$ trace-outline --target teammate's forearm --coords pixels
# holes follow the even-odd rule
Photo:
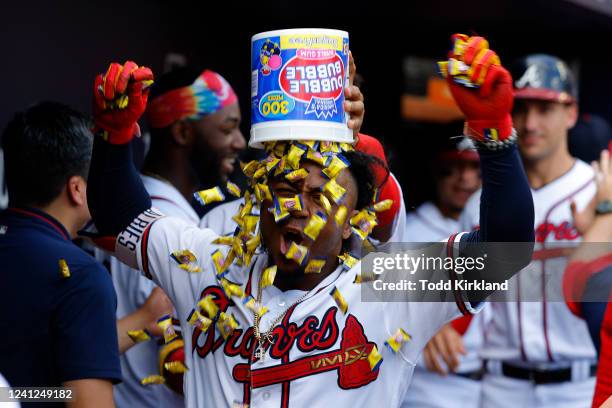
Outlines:
[[[143,308],[141,308],[117,321],[117,330],[120,355],[136,344],[128,335],[128,331],[145,329],[150,322],[151,319]]]
[[[133,163],[130,143],[124,144],[111,144],[96,136],[93,150],[89,174],[87,195],[90,212],[98,230],[104,236],[114,236],[123,230],[141,213],[151,207],[151,200],[141,180],[137,170]]]
[[[612,214],[603,215],[597,216],[593,224],[585,233],[583,237],[583,242],[570,258],[570,261],[589,261],[600,257],[609,254],[612,250],[610,242],[612,242]]]

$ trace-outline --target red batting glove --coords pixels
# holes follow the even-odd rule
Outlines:
[[[496,53],[488,48],[488,43],[483,37],[470,37],[460,34],[455,34],[452,38],[454,43],[447,62],[440,63],[441,72],[447,79],[452,94],[456,102],[466,117],[465,133],[478,142],[503,141],[512,135],[512,121],[510,113],[513,105],[512,79],[508,71],[500,65],[499,58]]]
[[[123,66],[117,63],[111,63],[106,73],[98,75],[94,84],[94,133],[101,133],[108,142],[114,144],[124,144],[130,142],[134,135],[139,135],[140,131],[137,122],[145,110],[148,96],[149,88],[153,81],[153,73],[148,67],[140,67],[132,61],[127,61]]]

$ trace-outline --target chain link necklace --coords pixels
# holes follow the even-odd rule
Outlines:
[[[265,333],[261,333],[259,326],[262,315],[260,315],[259,311],[261,307],[263,289],[261,285],[261,276],[258,285],[258,292],[255,307],[253,312],[254,314],[254,333],[256,340],[257,338],[258,346],[254,357],[262,361],[265,359],[266,350],[265,349],[266,343],[270,344],[270,345],[274,343],[272,339],[272,333],[274,329],[286,315],[289,310],[303,301],[311,292],[307,291],[275,318],[270,327]]]

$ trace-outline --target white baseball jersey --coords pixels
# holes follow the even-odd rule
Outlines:
[[[144,386],[139,382],[145,377],[159,373],[158,355],[159,347],[156,341],[149,341],[135,345],[120,356],[123,382],[114,387],[114,398],[118,408],[129,407],[184,407],[184,398],[165,386]],[[141,307],[156,286],[153,282],[112,257],[111,262],[112,279],[117,296],[117,319],[121,318],[132,313]],[[145,187],[151,197],[153,205],[168,215],[180,218],[193,225],[198,225],[199,217],[187,201],[175,187],[170,184],[148,176],[141,176]]]
[[[159,214],[153,208],[140,215],[117,239],[117,253],[121,260],[139,268],[166,291],[176,307],[185,341],[185,363],[189,370],[184,378],[187,407],[209,407],[232,406],[233,402],[248,403],[250,407],[320,406],[335,405],[339,407],[360,406],[399,406],[409,382],[418,356],[427,340],[446,322],[460,314],[454,303],[362,302],[360,285],[354,283],[361,263],[346,271],[340,267],[307,293],[299,290],[280,291],[272,285],[262,289],[262,304],[269,310],[261,319],[260,330],[264,332],[273,329],[275,342],[267,347],[264,359],[253,359],[257,344],[253,331],[254,315],[240,299],[227,297],[219,286],[211,254],[219,249],[225,252],[227,248],[211,244],[217,236],[211,229],[201,229],[174,217],[159,218],[147,227]],[[213,324],[205,333],[185,322],[198,301],[205,295],[212,295],[222,311],[234,316],[239,325],[226,339]],[[225,278],[240,285],[246,293],[257,297],[260,275],[268,265],[267,254],[255,254],[249,266],[230,265]],[[186,273],[169,255],[174,251],[187,249],[194,253],[202,273]],[[413,336],[395,355],[383,343],[401,327]],[[375,345],[385,358],[379,370],[371,371],[367,356]],[[344,314],[329,293],[335,286],[349,305]],[[395,221],[395,236],[400,236],[405,231],[403,210]],[[286,311],[285,315],[274,328],[269,326]]]
[[[506,302],[490,302],[493,318],[487,328],[487,333],[482,355],[484,359],[509,361],[523,365],[545,367],[565,366],[576,360],[594,360],[595,352],[585,322],[571,313],[564,301],[546,302],[525,302],[520,299],[533,299],[543,292],[543,280],[548,275],[562,276],[568,259],[558,250],[560,244],[551,247],[551,243],[560,243],[568,247],[575,247],[580,241],[580,236],[573,226],[570,205],[572,199],[576,202],[579,212],[591,201],[596,191],[591,166],[577,159],[572,168],[557,179],[538,189],[532,189],[535,213],[536,243],[534,249],[534,259],[526,269],[513,278],[515,282],[514,289],[504,293]],[[468,202],[461,220],[462,227],[470,230],[479,224],[479,191]]]
[[[451,374],[445,377],[427,370],[422,357],[421,357],[415,370],[413,379],[402,406],[407,408],[424,406],[435,407],[446,407],[453,406],[458,400],[462,400],[462,406],[469,407],[479,407],[480,382],[457,376]],[[444,216],[433,202],[425,202],[414,211],[407,215],[405,238],[407,242],[437,242],[454,233],[460,231],[459,221],[448,217]],[[486,306],[480,313],[474,315],[463,337],[464,344],[467,354],[459,356],[460,363],[456,371],[462,373],[480,370],[482,363],[479,353],[483,343],[485,324],[489,314]]]

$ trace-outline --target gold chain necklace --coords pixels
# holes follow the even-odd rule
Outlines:
[[[272,337],[272,332],[277,325],[285,316],[289,310],[303,301],[310,292],[311,291],[307,291],[288,307],[279,315],[275,319],[268,330],[264,333],[261,333],[259,327],[261,316],[258,311],[259,311],[261,307],[262,295],[263,289],[261,285],[261,276],[258,285],[258,294],[254,310],[254,334],[257,340],[258,344],[257,350],[254,357],[262,361],[265,359],[266,352],[265,347],[266,343],[273,344]]]

